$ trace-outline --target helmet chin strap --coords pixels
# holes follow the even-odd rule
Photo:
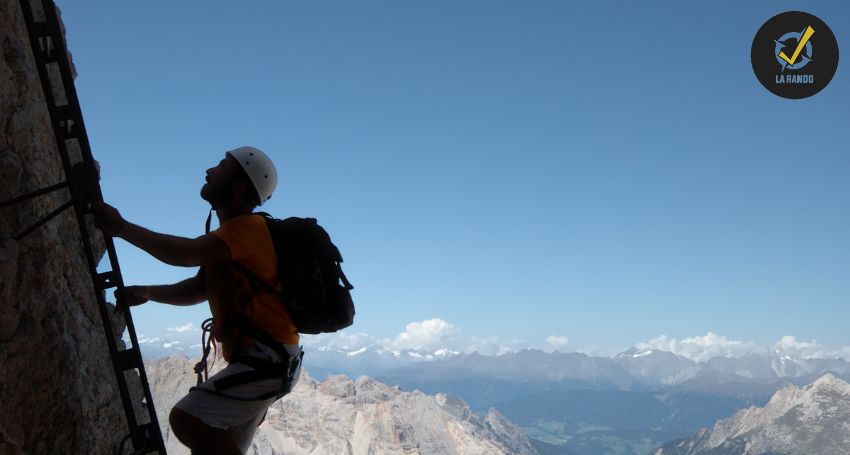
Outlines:
[[[209,202],[211,207],[205,225],[205,233],[209,233],[210,231],[212,211],[213,211],[225,204],[223,203],[225,193],[232,191],[232,182],[224,186],[213,192],[205,199]]]

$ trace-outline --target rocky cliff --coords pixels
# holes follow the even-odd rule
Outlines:
[[[800,388],[790,385],[778,391],[764,408],[754,407],[742,410],[729,418],[718,421],[713,428],[703,430],[692,438],[668,443],[655,451],[654,455],[773,455],[850,454],[850,385],[828,373],[806,387]]]
[[[127,431],[115,380],[75,217],[70,209],[18,242],[13,239],[15,235],[69,199],[68,191],[61,191],[0,209],[0,454],[111,454]],[[64,177],[40,84],[33,60],[18,0],[0,0],[0,201],[63,181]],[[102,241],[97,234],[92,240],[98,250],[97,257],[102,256]]]
[[[320,383],[304,372],[293,392],[275,403],[269,410],[266,421],[259,428],[251,453],[267,455],[280,454],[294,455],[319,454],[480,454],[485,455],[537,453],[522,430],[493,409],[483,419],[476,415],[462,400],[442,394],[426,395],[420,392],[405,392],[362,375],[355,382],[345,376],[332,376]],[[161,422],[167,422],[166,416],[173,405],[195,382],[191,361],[181,355],[148,362],[147,370]],[[189,454],[187,450],[170,433],[167,428],[163,429],[170,455]]]

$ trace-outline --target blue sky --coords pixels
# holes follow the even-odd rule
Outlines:
[[[850,346],[845,326],[850,316],[850,153],[847,144],[850,78],[842,62],[830,86],[812,98],[792,101],[776,97],[759,85],[748,56],[755,31],[772,15],[800,7],[796,2],[637,2],[485,1],[233,2],[229,1],[119,2],[59,2],[79,76],[76,82],[93,151],[101,166],[105,197],[131,221],[157,231],[186,236],[200,236],[208,207],[198,195],[206,169],[218,162],[226,149],[248,144],[268,150],[278,165],[280,185],[265,209],[278,216],[317,216],[343,252],[345,272],[354,284],[358,316],[352,330],[380,338],[396,337],[408,323],[440,318],[469,337],[492,337],[542,345],[547,336],[567,337],[573,350],[617,350],[663,335],[679,339],[711,333],[765,345],[789,335],[831,346]],[[119,257],[127,284],[169,284],[194,274],[194,270],[170,267],[119,241]],[[186,309],[152,303],[134,310],[138,333],[152,333],[206,318],[206,305]],[[804,5],[832,28],[843,51],[850,40],[850,5],[823,1]]]

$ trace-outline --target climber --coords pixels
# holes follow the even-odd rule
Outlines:
[[[208,300],[213,320],[212,337],[221,344],[222,355],[229,365],[193,389],[173,407],[169,421],[174,434],[195,454],[242,454],[248,450],[257,427],[262,421],[268,408],[278,397],[263,398],[279,390],[283,381],[288,379],[290,388],[297,381],[300,365],[299,336],[293,322],[274,294],[255,287],[230,264],[236,260],[280,291],[276,260],[271,238],[263,218],[253,213],[254,208],[268,200],[275,188],[277,176],[274,166],[265,153],[253,147],[241,147],[227,152],[218,165],[206,171],[206,182],[199,193],[216,212],[220,228],[194,239],[156,233],[124,220],[116,209],[104,203],[91,204],[96,224],[105,234],[121,238],[142,249],[161,261],[171,265],[189,267],[201,266],[196,276],[172,285],[128,286],[118,298],[118,308],[143,304],[149,300],[180,306],[197,304]],[[223,392],[216,388],[216,381],[256,369],[257,359],[266,364],[291,365],[289,378],[269,378],[236,385]]]

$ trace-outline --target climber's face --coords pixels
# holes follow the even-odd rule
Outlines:
[[[202,186],[200,194],[203,199],[210,202],[214,209],[219,205],[227,201],[233,191],[232,187],[238,170],[239,165],[231,154],[226,154],[224,158],[216,166],[206,170],[206,183]]]

